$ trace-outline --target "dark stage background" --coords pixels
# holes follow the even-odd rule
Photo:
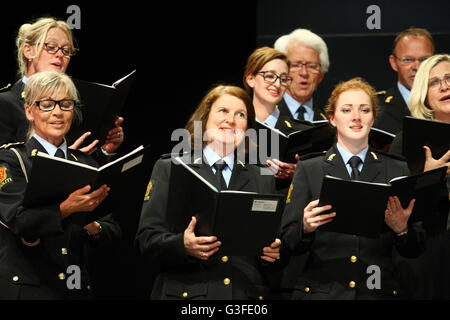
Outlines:
[[[254,0],[250,1],[198,1],[182,2],[172,1],[164,3],[129,1],[125,2],[77,1],[40,2],[28,4],[9,2],[9,10],[3,10],[0,22],[0,36],[2,40],[0,86],[16,82],[15,36],[20,25],[42,15],[50,15],[66,20],[71,14],[65,12],[69,6],[75,4],[81,9],[81,29],[73,31],[81,52],[73,58],[67,72],[75,78],[109,84],[137,68],[137,77],[123,114],[126,140],[121,151],[127,151],[141,144],[151,144],[152,156],[148,165],[148,175],[158,155],[171,151],[170,135],[174,129],[182,127],[208,88],[217,83],[242,84],[242,74],[248,55],[259,45],[272,45],[278,37],[300,27],[309,29],[322,36],[328,45],[331,64],[330,70],[319,88],[319,101],[323,103],[336,82],[355,76],[363,76],[379,90],[391,87],[396,79],[388,64],[388,57],[396,33],[410,26],[427,27],[435,37],[437,52],[450,52],[450,23],[448,17],[450,0],[422,1],[321,1]],[[120,221],[124,232],[124,240],[114,259],[106,260],[102,258],[94,271],[94,279],[97,284],[98,298],[117,299],[146,299],[149,295],[153,277],[158,267],[143,260],[132,245],[139,216],[139,206],[129,204],[142,195],[123,195],[124,200],[120,210],[125,214]],[[365,24],[370,15],[366,13],[367,6],[377,4],[381,10],[381,30],[369,30]]]

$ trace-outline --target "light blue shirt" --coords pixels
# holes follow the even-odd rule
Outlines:
[[[275,127],[279,117],[280,113],[279,109],[278,108],[274,108],[276,109],[262,122],[265,124],[273,128]]]
[[[312,122],[314,118],[313,103],[313,98],[310,99],[310,100],[303,104],[301,104],[296,100],[286,92],[283,97],[292,115],[296,120],[299,114],[297,111],[300,106],[300,104],[304,106],[306,111],[304,114],[304,120],[306,120]]]
[[[406,103],[407,105],[408,103],[408,102],[410,94],[410,90],[408,89],[399,82],[398,81],[397,85],[400,92],[403,98]]]
[[[54,156],[58,148],[62,150],[64,152],[65,156],[66,160],[67,158],[67,144],[65,138],[62,144],[58,147],[55,146],[41,137],[35,133],[33,136],[44,148],[48,154]]]
[[[348,172],[351,177],[352,168],[348,162],[351,157],[355,155],[348,151],[342,147],[337,142],[337,148],[346,166]],[[368,146],[365,148],[357,154],[355,156],[358,156],[362,161],[358,166],[359,173],[360,171],[361,173],[363,166],[368,150]]]
[[[222,170],[222,174],[227,185],[228,186],[230,181],[234,164],[234,151],[230,153],[226,156],[222,158],[218,155],[208,146],[206,146],[203,150],[203,155],[206,160],[208,164],[211,168],[214,174],[216,173],[216,170],[213,165],[219,160],[225,161],[224,162],[228,165]]]

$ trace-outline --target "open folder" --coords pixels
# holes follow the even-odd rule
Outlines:
[[[177,157],[172,159],[168,206],[168,218],[174,232],[183,232],[187,227],[193,215],[197,218],[197,225],[195,231],[196,236],[216,236],[222,244],[219,250],[219,254],[236,255],[262,255],[262,248],[270,245],[276,238],[284,206],[283,196],[276,194],[260,194],[253,192],[226,190],[219,191],[210,183],[193,169],[183,162],[181,158]]]
[[[332,221],[319,227],[320,230],[337,232],[375,238],[379,237],[384,223],[384,216],[389,196],[398,196],[404,209],[412,198],[416,199],[413,211],[408,222],[411,223],[422,220],[427,213],[431,213],[439,200],[439,191],[445,178],[446,166],[417,175],[392,179],[389,184],[350,180],[346,180],[328,175],[324,177],[319,202],[319,206],[331,204],[332,208],[330,212],[337,212]]]
[[[425,156],[423,146],[428,146],[431,150],[434,158],[437,159],[441,158],[450,148],[450,123],[429,120],[419,119],[407,116],[403,121],[403,156],[405,156],[409,166],[411,173],[416,174],[424,170]]]
[[[84,133],[90,130],[91,134],[86,140],[83,145],[87,145],[95,139],[99,139],[99,146],[103,145],[107,135],[108,131],[114,127],[114,123],[120,113],[123,109],[135,78],[136,70],[135,70],[115,82],[111,85],[108,85],[76,79],[72,79],[79,93],[81,105],[82,119],[81,123],[74,122],[66,138],[71,144]]]
[[[283,162],[296,163],[295,154],[301,156],[309,153],[325,151],[331,147],[335,141],[335,134],[333,130],[326,121],[315,123],[310,128],[300,131],[293,132],[289,134],[285,134],[279,130],[266,125],[256,120],[256,127],[258,143],[258,151],[260,163],[264,163],[268,159],[277,158]]]
[[[149,152],[149,147],[140,146],[127,154],[99,168],[94,167],[81,163],[69,160],[51,156],[45,153],[38,152],[33,161],[33,165],[29,174],[27,187],[23,202],[23,207],[35,207],[52,205],[62,203],[74,191],[87,185],[91,185],[91,191],[93,191],[102,185],[107,184],[111,189],[108,195],[102,203],[92,212],[75,213],[77,223],[83,225],[96,220],[114,211],[113,209],[119,207],[119,203],[123,200],[124,195],[135,192],[141,192],[143,197],[146,187],[133,181],[138,181],[142,171],[141,169],[144,163],[144,159]],[[130,179],[129,175],[135,176],[135,179]]]

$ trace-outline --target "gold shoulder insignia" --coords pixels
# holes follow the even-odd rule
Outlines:
[[[37,149],[33,149],[31,152],[31,156],[36,156],[36,155],[38,151]]]
[[[385,99],[385,103],[390,103],[390,102],[393,98],[393,96],[389,96]]]
[[[383,91],[379,91],[374,94],[378,95],[384,95],[388,92],[385,90],[381,90]]]
[[[331,154],[327,159],[327,161],[332,161],[333,159],[336,155],[335,153]]]
[[[293,190],[293,183],[291,183],[287,194],[286,203],[287,204],[291,202],[291,194]]]
[[[7,176],[7,168],[5,167],[0,167],[0,190],[5,185],[8,183],[12,182],[12,178]]]
[[[150,199],[150,193],[153,186],[153,184],[151,180],[150,180],[149,184],[148,184],[144,198],[144,201],[146,201]]]
[[[370,152],[374,159],[377,160],[378,160],[378,159],[377,155],[373,152]]]
[[[75,160],[76,161],[80,161],[78,159],[74,154],[70,153],[70,154]]]
[[[202,159],[200,156],[199,158],[195,159],[193,163],[196,164],[197,164],[201,163]]]
[[[9,148],[13,146],[24,144],[26,142],[15,142],[13,143],[7,143],[0,146],[0,149],[5,149]]]
[[[286,120],[284,121],[287,127],[292,128],[292,126],[290,122]]]
[[[24,100],[25,96],[25,92],[23,90],[21,93],[21,96]]]
[[[11,83],[8,83],[7,85],[1,88],[0,87],[0,92],[3,91],[7,90],[8,89],[12,86]]]
[[[244,168],[245,168],[245,165],[242,161],[238,160],[239,164]]]
[[[324,120],[328,120],[326,116],[327,115],[324,115],[321,111],[320,115]]]

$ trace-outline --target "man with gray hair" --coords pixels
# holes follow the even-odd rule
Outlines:
[[[275,41],[274,48],[286,54],[290,64],[290,76],[294,79],[278,105],[281,114],[290,116],[294,119],[312,121],[327,119],[322,107],[313,103],[313,95],[328,69],[330,64],[329,60],[327,47],[323,39],[314,33],[306,29],[296,29],[289,34],[282,36]]]

